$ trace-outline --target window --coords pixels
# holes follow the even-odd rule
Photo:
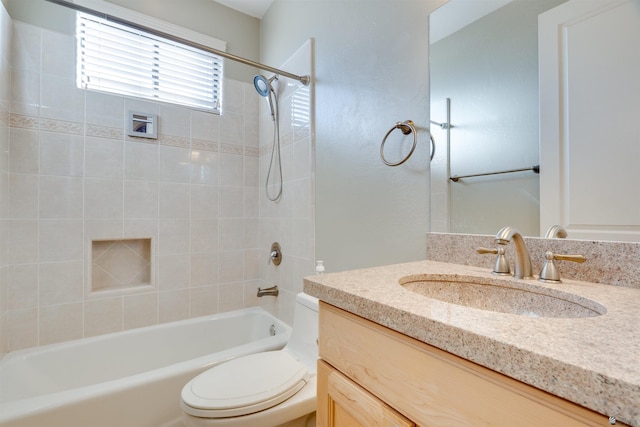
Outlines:
[[[81,88],[149,99],[173,103],[218,113],[220,112],[222,68],[223,61],[220,56],[157,36],[140,30],[116,23],[89,14],[79,13],[77,21],[77,85]]]

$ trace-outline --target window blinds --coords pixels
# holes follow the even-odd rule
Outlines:
[[[77,72],[78,86],[82,88],[173,103],[220,113],[221,86],[223,59],[217,55],[185,45],[91,15],[79,13],[77,23]]]

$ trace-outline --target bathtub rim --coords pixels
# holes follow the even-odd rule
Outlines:
[[[280,332],[273,336],[266,337],[227,349],[186,360],[162,367],[123,377],[71,389],[45,394],[0,402],[0,424],[16,420],[22,417],[57,408],[71,401],[79,403],[129,389],[132,385],[142,385],[151,383],[159,378],[183,374],[194,369],[204,370],[234,358],[257,352],[282,349],[290,339],[292,327],[261,307],[251,307],[231,311],[170,322],[90,337],[78,339],[10,352],[0,360],[0,365],[14,359],[25,358],[30,354],[38,352],[72,348],[80,343],[88,343],[105,340],[115,335],[128,334],[139,334],[149,329],[166,329],[176,325],[184,325],[223,318],[236,317],[249,313],[267,314],[271,319],[279,325]]]

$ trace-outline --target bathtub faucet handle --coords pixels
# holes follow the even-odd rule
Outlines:
[[[281,265],[280,264],[282,260],[282,253],[280,245],[278,242],[274,242],[271,246],[270,252],[270,256],[269,260],[272,261],[275,266]]]

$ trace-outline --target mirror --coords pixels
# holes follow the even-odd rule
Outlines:
[[[450,117],[452,128],[444,129],[431,123],[437,147],[432,170],[432,231],[477,234],[492,234],[506,224],[516,226],[524,235],[539,236],[540,203],[539,176],[532,169],[539,164],[537,16],[567,0],[484,0],[480,2],[465,0],[451,0],[430,15],[430,29],[431,119],[437,123],[447,123],[447,98],[450,99]],[[460,179],[456,182],[450,181],[449,176],[502,172],[515,169],[525,169],[524,171]],[[450,143],[447,151],[447,137]]]

